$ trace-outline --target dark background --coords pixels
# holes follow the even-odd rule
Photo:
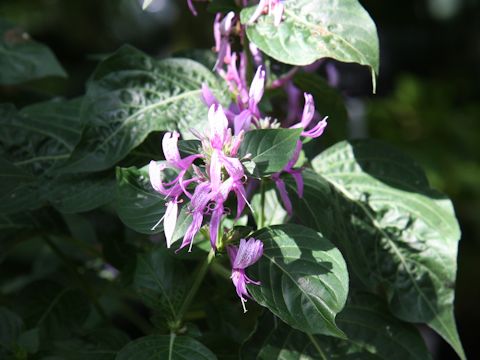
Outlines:
[[[478,328],[480,321],[480,185],[480,6],[477,0],[364,0],[362,2],[378,25],[381,48],[381,72],[376,96],[370,95],[369,71],[357,66],[333,63],[339,75],[339,90],[345,95],[350,115],[348,127],[350,136],[379,138],[391,143],[411,154],[425,168],[433,186],[448,194],[453,200],[463,233],[459,251],[456,311],[459,330],[467,355],[471,359],[479,359]],[[74,97],[84,93],[84,84],[99,59],[125,43],[129,43],[155,56],[165,56],[178,50],[189,48],[210,48],[213,43],[211,27],[213,15],[205,11],[205,6],[198,4],[199,16],[195,18],[189,13],[183,0],[155,0],[147,13],[142,11],[138,0],[0,0],[0,16],[20,25],[36,39],[49,45],[69,74],[69,79],[47,79],[13,87],[0,87],[0,102],[13,102],[19,106],[57,96]],[[426,329],[424,334],[438,359],[455,359],[454,351]]]

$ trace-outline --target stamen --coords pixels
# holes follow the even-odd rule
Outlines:
[[[247,312],[246,305],[245,307],[246,299],[245,301],[242,297],[241,300],[241,301],[244,312],[245,313]]]
[[[159,224],[164,220],[165,214],[164,214],[160,220],[150,229],[153,231],[154,231]]]

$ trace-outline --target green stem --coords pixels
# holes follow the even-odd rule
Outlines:
[[[215,262],[211,264],[211,271],[224,278],[224,279],[231,280],[231,271],[221,264],[217,262]]]
[[[205,260],[200,266],[196,272],[196,277],[195,277],[188,293],[183,302],[176,319],[176,325],[180,325],[182,321],[187,310],[189,309],[190,305],[194,298],[204,278],[207,271],[215,256],[214,250],[212,249]]]
[[[67,268],[77,280],[79,284],[83,289],[86,294],[90,299],[93,304],[101,317],[107,322],[109,322],[109,319],[101,305],[98,301],[95,295],[93,290],[88,283],[84,278],[77,270],[70,260],[62,251],[48,236],[44,236],[44,239],[53,252],[55,254],[59,257]]]
[[[264,227],[265,225],[265,182],[262,178],[260,187],[261,195],[261,206],[257,228],[260,229]]]
[[[322,350],[320,346],[316,340],[311,334],[307,334],[307,335],[318,352],[322,360],[327,360],[327,358],[323,351]]]
[[[173,359],[172,354],[173,356],[173,349],[174,343],[176,336],[177,335],[173,332],[170,333],[169,351],[169,358],[167,359],[171,360]]]

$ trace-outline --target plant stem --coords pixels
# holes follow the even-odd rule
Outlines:
[[[189,309],[190,305],[194,298],[202,282],[209,267],[215,256],[214,250],[212,249],[205,260],[200,266],[196,272],[196,277],[195,277],[188,293],[184,300],[180,309],[177,316],[176,323],[178,325],[181,323],[187,310]]]
[[[260,189],[261,193],[261,206],[258,223],[257,225],[257,229],[260,229],[264,227],[265,223],[265,182],[263,178],[261,181]]]
[[[109,318],[96,297],[93,290],[88,283],[84,278],[77,270],[70,260],[62,251],[48,236],[43,236],[44,240],[55,254],[61,259],[64,264],[72,274],[77,280],[79,284],[83,289],[86,294],[90,299],[99,314],[104,320],[104,321],[109,322]]]

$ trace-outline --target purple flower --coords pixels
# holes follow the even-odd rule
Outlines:
[[[261,15],[266,14],[273,14],[274,18],[274,22],[275,26],[279,26],[281,22],[284,11],[284,6],[282,0],[260,0],[260,1],[255,11],[252,15],[247,24],[253,24]]]
[[[292,129],[299,128],[303,128],[301,135],[305,137],[316,138],[322,135],[327,125],[327,121],[328,116],[324,118],[313,127],[310,130],[306,130],[310,124],[314,117],[315,113],[315,107],[313,98],[312,94],[304,93],[305,103],[302,116],[300,122],[290,127]]]
[[[231,46],[229,37],[232,31],[234,22],[235,14],[234,12],[229,12],[221,21],[221,13],[218,13],[215,18],[214,25],[215,50],[218,54],[217,60],[214,67],[214,70],[217,70],[222,67],[224,63],[228,64],[232,61]]]
[[[241,238],[239,247],[233,246],[228,246],[227,250],[232,267],[232,273],[231,277],[232,281],[235,286],[237,294],[240,297],[244,311],[247,312],[245,305],[247,300],[246,297],[251,298],[245,285],[249,284],[260,285],[260,282],[254,281],[247,276],[244,270],[258,261],[263,254],[263,243],[259,240],[251,238],[247,241]]]

